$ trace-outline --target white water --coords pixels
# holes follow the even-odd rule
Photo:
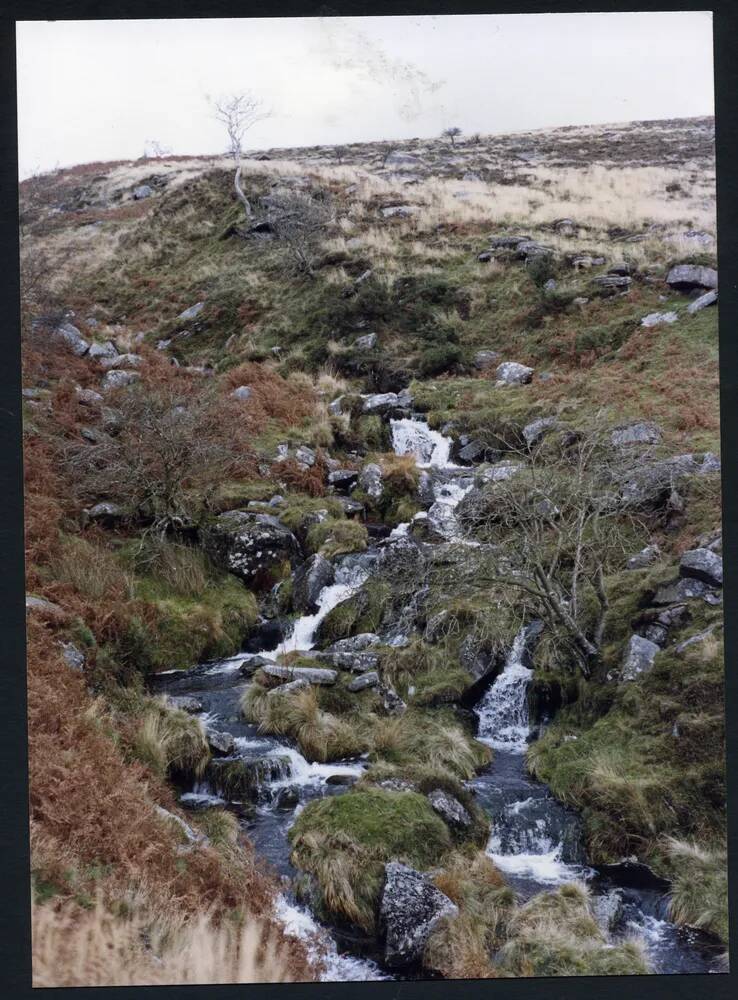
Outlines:
[[[398,455],[412,455],[420,468],[436,467],[440,468],[455,467],[449,461],[452,440],[429,428],[426,422],[407,418],[390,420],[393,450]]]
[[[351,597],[367,579],[368,572],[355,566],[347,569],[339,568],[336,574],[336,582],[322,589],[318,597],[318,611],[314,614],[297,619],[292,632],[271,654],[276,655],[297,650],[307,651],[313,648],[315,635],[318,625],[337,605]]]
[[[518,633],[508,655],[503,669],[476,709],[479,719],[478,739],[495,749],[515,754],[525,754],[530,730],[527,691],[532,672],[522,661],[526,646],[527,630],[523,627]],[[533,852],[503,853],[501,838],[495,835],[493,821],[493,830],[486,849],[487,854],[501,870],[509,874],[544,884],[560,884],[586,876],[588,870],[562,861],[563,844],[552,841],[543,831],[538,834],[531,832]],[[506,813],[517,815],[533,802],[530,797],[507,804]]]
[[[295,749],[284,744],[268,756],[288,757],[290,761],[290,776],[271,782],[268,786],[273,789],[293,785],[302,786],[322,784],[327,778],[333,775],[346,775],[359,778],[365,769],[364,765],[360,763],[326,763],[308,762],[306,758]],[[243,741],[236,739],[237,747]]]
[[[526,630],[521,628],[515,639],[503,669],[476,709],[479,719],[479,739],[494,748],[522,754],[526,751],[529,732],[529,716],[527,700],[527,687],[533,672],[522,663],[522,656],[525,650]]]
[[[453,481],[448,483],[438,484],[434,489],[435,502],[428,511],[428,515],[432,520],[435,529],[449,541],[454,541],[476,546],[478,543],[464,539],[456,514],[456,509],[459,503],[474,486],[471,482],[465,486]]]
[[[277,899],[275,909],[277,918],[282,924],[287,934],[306,943],[309,957],[323,964],[321,980],[325,982],[372,981],[386,980],[390,978],[382,973],[378,966],[372,961],[339,954],[335,942],[315,921],[309,912],[290,902],[281,894]]]

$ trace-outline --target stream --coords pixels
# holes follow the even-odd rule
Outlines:
[[[667,917],[666,884],[635,862],[595,868],[585,855],[580,817],[553,798],[547,787],[527,775],[524,754],[533,734],[528,712],[527,690],[531,675],[529,649],[535,638],[535,624],[521,629],[498,676],[477,703],[478,739],[494,748],[494,761],[467,784],[492,820],[492,832],[486,851],[522,900],[570,881],[585,881],[593,896],[595,911],[613,941],[634,935],[641,938],[654,973],[703,973],[720,970],[715,946],[704,934],[672,924]],[[273,648],[158,676],[157,689],[166,694],[195,696],[202,704],[204,727],[234,736],[236,758],[271,762],[255,803],[224,802],[207,783],[199,783],[181,794],[181,805],[192,810],[219,804],[235,811],[256,851],[285,881],[276,911],[288,934],[301,938],[325,963],[325,981],[357,981],[398,978],[372,959],[351,953],[349,941],[339,940],[296,900],[288,886],[296,873],[289,859],[288,832],[296,817],[311,799],[343,793],[368,765],[363,759],[326,764],[309,763],[288,740],[264,735],[240,716],[239,702],[249,682],[238,669],[243,662],[259,654],[272,658],[285,651],[313,649],[316,627],[332,608],[352,595],[366,580],[371,549],[366,558],[351,556],[337,560],[335,582],[320,593],[317,613],[296,619],[291,635]],[[418,419],[391,420],[393,448],[397,454],[411,454],[429,477],[435,528],[448,540],[463,543],[454,508],[473,485],[473,469],[454,465],[450,460],[451,441]],[[391,545],[408,533],[409,523],[398,526],[382,544]]]

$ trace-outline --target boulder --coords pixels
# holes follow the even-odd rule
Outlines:
[[[100,364],[105,370],[134,369],[140,367],[143,361],[142,356],[131,353],[119,354],[121,355],[103,357],[99,359]]]
[[[372,350],[377,344],[378,339],[377,334],[373,332],[359,337],[354,341],[353,348],[360,350]]]
[[[714,268],[688,264],[681,264],[672,267],[667,276],[666,280],[669,286],[680,291],[690,291],[696,288],[713,290],[718,288],[718,273]]]
[[[394,150],[388,154],[384,160],[384,166],[403,167],[415,167],[420,166],[422,162],[420,158],[413,154],[399,150]]]
[[[482,371],[487,371],[498,364],[500,356],[498,352],[489,349],[476,352],[473,360],[475,367]]]
[[[401,205],[394,205],[382,207],[380,211],[383,218],[393,218],[397,217],[402,218],[406,218],[412,215],[417,209],[415,206],[407,204],[403,204]]]
[[[261,669],[265,675],[277,680],[291,682],[303,680],[312,685],[320,685],[329,686],[335,684],[337,676],[336,670],[308,667],[293,667],[274,664],[266,664]]]
[[[628,559],[626,568],[630,570],[635,570],[645,568],[653,564],[660,555],[660,550],[658,545],[653,544],[645,547],[639,552]]]
[[[378,501],[384,495],[383,475],[381,467],[374,463],[369,463],[363,467],[358,478],[358,482],[359,488],[365,492],[372,500]]]
[[[519,242],[514,249],[514,253],[517,258],[528,260],[535,257],[552,256],[554,252],[552,248],[531,240]]]
[[[385,939],[384,960],[388,967],[396,969],[417,965],[421,960],[425,946],[432,931],[442,918],[456,915],[459,909],[448,897],[435,887],[427,876],[401,863],[392,861],[385,865],[385,879],[379,911],[379,928]]]
[[[108,359],[116,357],[118,353],[117,349],[111,340],[109,340],[104,343],[92,343],[89,348],[88,357],[95,359]]]
[[[62,656],[67,665],[72,669],[78,671],[83,671],[86,659],[84,654],[75,644],[67,642],[60,643],[62,652]]]
[[[118,504],[109,501],[105,501],[96,504],[92,507],[85,510],[85,516],[88,521],[96,521],[104,523],[113,524],[118,522],[126,516],[126,512],[125,508]]]
[[[676,486],[685,477],[700,471],[700,467],[691,454],[686,454],[668,459],[651,462],[640,462],[616,476],[615,480],[620,502],[625,508],[636,509],[655,509],[665,504]]]
[[[208,746],[214,756],[232,756],[235,750],[235,743],[234,738],[230,733],[211,730],[207,733]]]
[[[353,693],[357,693],[364,690],[377,687],[379,684],[379,676],[377,671],[367,671],[354,678],[347,686],[347,690]]]
[[[301,690],[311,687],[311,682],[304,677],[299,678],[277,686],[268,691],[267,696],[268,698],[280,697],[293,694]]]
[[[676,312],[671,311],[663,313],[655,312],[647,315],[641,319],[641,326],[648,327],[652,327],[663,324],[672,324],[678,321],[678,316]]]
[[[690,578],[701,581],[713,587],[721,587],[723,583],[723,562],[721,556],[707,548],[697,548],[685,552],[681,557],[679,570],[682,577]]]
[[[531,238],[527,235],[504,235],[506,236],[491,237],[489,245],[494,249],[512,249],[523,243],[530,242]]]
[[[364,397],[362,409],[366,413],[376,413],[381,415],[401,406],[398,394],[393,392],[372,394]]]
[[[626,681],[632,681],[642,674],[647,672],[652,668],[656,654],[660,651],[660,647],[654,642],[639,635],[633,634],[627,645],[621,668],[621,680]]]
[[[342,410],[342,401],[344,398],[343,394],[329,403],[328,408],[330,414],[335,415],[341,415],[343,411]]]
[[[324,651],[316,654],[316,658],[321,662],[328,663],[337,668],[359,674],[368,671],[374,670],[379,665],[379,654],[367,651],[345,652],[330,652]]]
[[[687,650],[711,637],[719,626],[714,624],[703,631],[689,637],[677,645],[674,650],[677,655],[683,655]]]
[[[684,577],[663,585],[658,589],[652,601],[655,606],[662,606],[700,598],[707,599],[712,591],[703,581],[693,578]]]
[[[407,705],[397,693],[390,686],[380,684],[379,690],[382,701],[382,706],[385,714],[395,717],[403,715],[407,709]]]
[[[141,376],[138,372],[130,371],[122,371],[114,370],[106,373],[102,381],[102,387],[103,391],[116,390],[130,385],[139,380]]]
[[[179,321],[186,322],[195,318],[200,314],[204,307],[205,303],[201,301],[183,311],[177,318]]]
[[[337,500],[342,507],[346,517],[352,517],[363,514],[365,510],[364,504],[359,501],[350,498],[342,497],[336,497]]]
[[[280,566],[287,561],[294,565],[300,554],[300,546],[294,535],[277,519],[270,515],[235,510],[221,514],[201,531],[203,547],[214,562],[247,582],[252,582],[262,574]]]
[[[513,362],[503,362],[497,367],[496,372],[497,378],[499,383],[511,385],[519,385],[526,384],[530,382],[534,373],[534,369],[519,363]]]
[[[146,184],[136,187],[133,191],[133,196],[134,200],[143,200],[153,195],[154,191],[152,187]]]
[[[26,595],[25,600],[25,608],[27,613],[30,612],[38,613],[54,620],[61,620],[66,618],[66,612],[58,605],[48,600],[31,595]]]
[[[356,469],[338,468],[328,473],[327,480],[329,485],[336,488],[350,490],[357,484],[359,473]]]
[[[103,401],[103,396],[99,393],[90,389],[84,389],[80,387],[76,387],[75,392],[78,401],[81,405],[90,406],[100,405]]]
[[[310,468],[314,466],[317,458],[316,452],[304,444],[295,449],[294,457],[300,465],[306,468]]]
[[[710,306],[717,302],[718,298],[718,293],[716,289],[713,289],[700,296],[689,304],[686,311],[690,314],[694,314],[709,306]]]
[[[428,795],[428,799],[435,812],[452,828],[460,831],[467,830],[472,824],[471,816],[461,803],[453,796],[441,789],[436,789]]]
[[[317,552],[312,556],[296,570],[293,576],[293,586],[292,597],[294,610],[304,615],[317,613],[318,608],[318,599],[322,590],[333,583],[335,575],[333,567],[330,562]]]
[[[649,422],[638,422],[614,429],[611,435],[611,441],[614,447],[620,447],[635,444],[645,444],[649,445],[658,443],[661,439],[661,430],[656,424]]]
[[[351,653],[364,650],[368,647],[380,643],[380,637],[375,633],[368,632],[366,633],[360,633],[356,635],[339,640],[332,644],[325,652],[330,653]]]
[[[242,385],[237,387],[232,391],[231,396],[240,401],[244,402],[250,399],[252,394],[252,390],[250,386]]]
[[[605,274],[592,279],[593,284],[599,288],[602,293],[607,294],[614,294],[628,290],[632,283],[632,279],[628,276]]]
[[[166,700],[169,707],[178,710],[183,711],[189,714],[200,714],[203,710],[203,704],[201,700],[192,696],[182,695],[168,695]]]
[[[529,448],[533,447],[541,441],[547,431],[553,428],[557,425],[557,421],[555,417],[544,417],[531,422],[523,428],[523,436]]]
[[[295,785],[289,785],[279,789],[273,801],[277,809],[284,810],[289,810],[294,808],[299,804],[300,798],[299,786]]]
[[[88,341],[83,337],[78,329],[67,320],[56,327],[53,332],[56,338],[62,340],[71,350],[76,356],[84,356],[88,351],[90,346]]]

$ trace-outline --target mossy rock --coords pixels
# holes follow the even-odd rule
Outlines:
[[[420,870],[425,870],[438,863],[453,844],[447,826],[433,810],[425,796],[414,792],[393,792],[374,788],[355,791],[309,803],[298,817],[289,833],[293,864],[314,879],[318,889],[317,908],[322,916],[357,926],[370,933],[375,933],[385,863],[391,860],[400,861]]]

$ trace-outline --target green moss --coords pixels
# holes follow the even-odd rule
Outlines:
[[[293,863],[315,881],[317,911],[329,917],[354,923],[368,931],[376,930],[376,914],[386,861],[397,860],[424,871],[436,863],[451,848],[451,837],[446,826],[433,810],[425,796],[411,792],[391,792],[379,789],[365,789],[308,803],[289,832]]]
[[[725,821],[723,682],[722,653],[719,642],[707,640],[678,656],[672,651],[659,654],[651,671],[637,680],[623,685],[591,683],[585,686],[586,696],[563,710],[528,753],[529,765],[536,777],[548,783],[556,797],[582,811],[590,855],[595,862],[612,861],[631,854],[663,866],[662,838],[670,835],[709,843],[720,837]]]
[[[372,578],[353,596],[337,605],[320,623],[316,635],[318,645],[322,647],[327,646],[340,639],[365,632],[376,632],[380,627],[391,591],[390,585],[385,581]]]
[[[317,552],[329,559],[342,555],[366,550],[368,537],[366,527],[358,521],[344,519],[340,520],[330,518],[310,527],[307,534],[307,546],[310,552]]]

